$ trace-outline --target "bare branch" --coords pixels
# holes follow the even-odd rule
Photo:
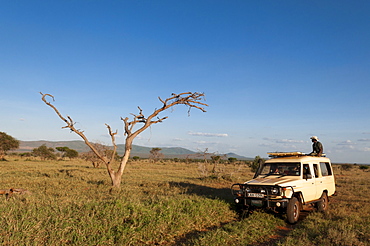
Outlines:
[[[132,121],[128,121],[128,118],[122,119],[125,124],[125,135],[135,137],[147,128],[152,124],[160,123],[169,117],[158,118],[157,115],[162,112],[176,105],[182,104],[189,107],[188,112],[190,116],[190,111],[193,107],[202,111],[202,112],[206,112],[205,107],[209,105],[200,101],[204,99],[204,93],[202,93],[194,92],[196,93],[188,92],[178,94],[172,93],[170,97],[164,100],[158,97],[159,101],[163,104],[161,108],[155,109],[153,113],[147,117],[144,116],[141,108],[139,106],[139,114],[137,115],[131,114],[135,117]],[[144,125],[133,133],[133,129],[136,123],[144,123]],[[156,117],[157,117],[157,120],[151,120]]]
[[[130,129],[129,128],[130,122],[127,121],[129,120],[127,116],[126,118],[121,117],[121,120],[124,121],[124,127],[125,131],[124,135],[127,136],[125,135],[130,135],[131,133]]]
[[[186,105],[191,108],[196,108],[202,111],[202,112],[206,112],[206,111],[203,106],[208,106],[208,104],[199,101],[204,100],[204,93],[200,93],[196,92],[194,93],[188,92],[184,92],[186,93],[182,93],[178,94],[172,93],[172,97],[168,98],[163,102],[163,100],[160,101],[163,103],[163,108],[167,109],[168,108],[178,104],[182,104]]]
[[[53,96],[50,94],[44,94],[40,92],[41,96],[42,94],[42,99],[46,104],[52,108],[63,121],[67,123],[67,126],[63,127],[64,128],[69,128],[70,125],[73,126],[73,122],[71,118],[68,115],[68,117],[70,121],[69,121],[62,116],[56,108],[56,107],[46,100],[45,97],[48,96],[52,98],[53,100],[54,101],[55,101],[54,96]]]
[[[56,112],[56,113],[67,125],[61,128],[68,128],[72,131],[79,135],[96,155],[106,164],[109,164],[105,158],[101,155],[89,141],[82,131],[79,130],[74,127],[74,123],[71,117],[69,116],[67,116],[68,120],[62,116],[55,106],[46,100],[46,96],[52,97],[54,102],[54,96],[53,96],[50,94],[44,94],[40,92],[40,93],[42,96],[42,100]]]
[[[165,100],[164,102],[159,96],[158,99],[164,104],[165,104]]]
[[[114,148],[113,151],[112,155],[109,162],[112,163],[114,160],[116,154],[117,148],[117,146],[115,142],[115,136],[118,132],[117,131],[113,133],[110,126],[107,124],[105,124],[108,129],[109,133],[110,137],[111,135],[111,140]]]
[[[151,124],[159,123],[168,118],[167,116],[162,118],[156,117],[159,119],[156,121],[151,121]]]

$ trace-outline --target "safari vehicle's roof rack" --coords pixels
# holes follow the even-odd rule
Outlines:
[[[290,157],[294,156],[298,157],[300,156],[304,156],[308,155],[302,152],[297,151],[295,152],[268,152],[269,157],[275,158],[280,157]],[[322,154],[321,157],[325,157],[326,155],[327,154]]]
[[[269,157],[281,157],[296,156],[303,156],[307,154],[300,152],[268,152]]]

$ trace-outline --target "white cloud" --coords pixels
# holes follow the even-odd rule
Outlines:
[[[357,145],[350,140],[348,140],[338,143],[336,148],[334,148],[340,151],[343,150],[349,150],[347,149],[353,150],[355,149],[355,145]]]
[[[207,144],[207,142],[205,141],[196,141],[193,143],[200,144]]]
[[[285,139],[276,139],[270,138],[264,137],[266,138],[262,138],[264,139],[262,140],[269,141],[276,143],[305,143],[305,141],[301,140]]]
[[[278,151],[305,151],[303,150],[310,147],[310,145],[302,145],[307,143],[308,142],[302,140],[286,139],[282,139],[270,138],[266,137],[262,139],[266,142],[264,142],[258,145],[259,146],[269,151],[269,152]]]
[[[274,141],[274,139],[269,138],[265,137],[261,139],[264,139],[262,140],[270,141]]]
[[[175,138],[171,140],[178,142],[180,142],[184,140],[180,138],[179,138]]]
[[[304,143],[304,141],[302,140],[298,140],[286,139],[282,139],[280,140],[276,140],[276,143]]]
[[[365,142],[370,142],[370,139],[358,139],[358,141]]]
[[[264,144],[260,144],[257,146],[264,147],[273,147],[273,145],[272,144],[268,144],[262,143]]]
[[[196,136],[214,137],[228,137],[228,134],[222,133],[210,133],[194,132],[188,132],[189,135]]]
[[[348,145],[346,146],[350,145],[354,145],[354,144],[351,140],[348,140],[338,143],[338,145]]]

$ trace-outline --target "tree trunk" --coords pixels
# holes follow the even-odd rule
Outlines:
[[[4,159],[5,157],[5,151],[0,150],[0,160],[6,160]]]
[[[113,188],[120,188],[123,173],[130,156],[130,154],[132,147],[133,138],[128,137],[126,140],[125,147],[125,152],[122,158],[118,169],[117,172],[111,169],[110,165],[106,168],[108,168],[108,172],[110,176],[112,183]]]
[[[122,175],[119,175],[119,173],[112,173],[114,174],[110,174],[111,179],[113,188],[120,188],[121,181],[122,179]]]

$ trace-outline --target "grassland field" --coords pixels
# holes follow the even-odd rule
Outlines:
[[[217,176],[207,177],[203,164],[195,162],[190,163],[166,161],[153,163],[146,160],[130,161],[125,171],[121,189],[110,193],[110,181],[105,167],[93,168],[90,163],[80,160],[49,161],[18,159],[10,157],[0,163],[0,189],[21,188],[28,190],[30,194],[14,195],[8,199],[0,195],[0,245],[231,245],[370,245],[370,172],[355,166],[346,170],[339,165],[334,166],[338,195],[330,199],[329,210],[325,213],[309,212],[294,226],[287,225],[285,217],[263,212],[256,212],[244,219],[239,219],[233,208],[233,198],[229,189],[233,183],[242,182],[252,178],[253,174],[246,164],[221,164],[217,167],[219,171]]]

